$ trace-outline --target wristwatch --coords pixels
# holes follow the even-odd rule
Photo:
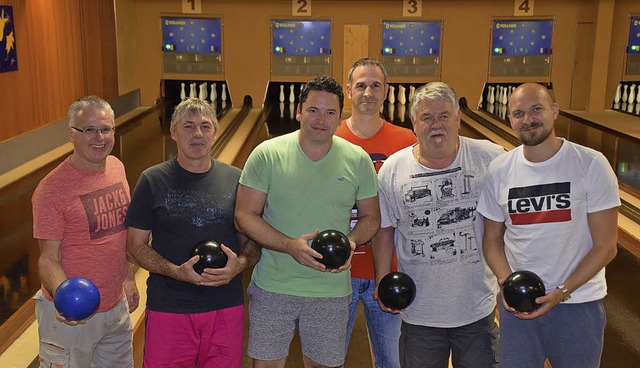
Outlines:
[[[564,297],[563,302],[564,302],[570,299],[571,297],[571,296],[567,288],[564,284],[558,285],[556,289],[560,290],[563,294]]]

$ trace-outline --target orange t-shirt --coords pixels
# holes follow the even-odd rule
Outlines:
[[[129,188],[126,178],[123,164],[113,156],[107,156],[105,170],[101,172],[90,172],[77,168],[68,158],[44,178],[37,187],[32,198],[34,223],[33,228],[35,239],[61,240],[61,263],[67,277],[84,277],[95,283],[100,293],[100,304],[97,312],[104,312],[114,307],[123,297],[123,283],[129,267],[126,255],[126,228],[124,220],[130,201]],[[52,300],[43,286],[42,290],[47,299]]]
[[[361,138],[355,135],[349,128],[345,119],[336,130],[335,135],[343,138],[350,142],[363,148],[370,155],[377,173],[387,157],[394,153],[417,142],[417,138],[412,131],[403,127],[397,126],[385,121],[379,131],[373,137],[367,138]],[[371,248],[371,243],[365,245],[357,248],[352,259],[351,274],[352,278],[370,279],[374,279],[374,269]],[[358,218],[354,208],[352,216],[352,222]],[[397,269],[394,255],[393,264],[393,271]]]

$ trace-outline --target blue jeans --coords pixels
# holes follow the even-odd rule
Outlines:
[[[494,368],[499,366],[497,361],[498,337],[498,328],[495,322],[495,310],[490,315],[470,324],[452,328],[440,328],[409,324],[403,321],[401,328],[400,349],[400,359],[403,368],[449,368],[449,355],[451,354],[452,365],[456,368]]]
[[[352,278],[352,298],[350,306],[349,318],[347,336],[347,347],[348,347],[355,320],[358,302],[360,300],[362,301],[372,350],[374,357],[374,364],[376,368],[400,368],[399,357],[399,343],[401,319],[399,315],[383,312],[380,308],[376,300],[372,299],[375,286],[375,280]]]
[[[516,318],[502,307],[502,303],[498,303],[500,307],[500,340],[501,368],[536,368],[543,367],[544,359],[548,358],[553,368],[599,368],[603,345],[606,317],[602,300],[589,302],[574,304],[560,304],[556,306],[543,316],[532,320],[521,320]]]

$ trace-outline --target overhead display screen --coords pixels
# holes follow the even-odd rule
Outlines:
[[[170,53],[200,53],[221,54],[222,50],[221,45],[221,18],[188,18],[162,17],[163,51]]]
[[[552,43],[553,21],[549,20],[494,20],[493,25],[492,56],[544,56],[551,55],[552,51],[551,47]]]
[[[309,21],[293,20],[272,20],[273,46],[273,51],[274,55],[319,55],[326,56],[331,53],[330,46],[330,42],[331,22],[327,20],[313,20]]]
[[[425,21],[410,22],[400,21],[383,21],[383,29],[382,56],[440,56],[441,21],[433,21],[429,22]]]
[[[627,52],[631,54],[640,54],[640,17],[631,17],[630,27],[628,45]]]

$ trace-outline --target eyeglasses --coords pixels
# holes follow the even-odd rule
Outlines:
[[[115,133],[115,128],[111,127],[107,128],[103,128],[89,127],[82,129],[72,126],[69,127],[88,136],[94,136],[100,133],[105,136],[112,135]]]

